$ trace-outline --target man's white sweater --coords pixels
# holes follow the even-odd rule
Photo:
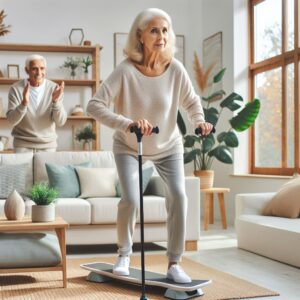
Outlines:
[[[34,148],[38,149],[53,148],[57,148],[57,143],[56,126],[63,126],[67,119],[67,114],[62,103],[63,96],[55,103],[52,102],[52,94],[55,89],[57,84],[49,80],[45,79],[45,89],[41,100],[37,110],[33,108],[31,104],[25,107],[22,103],[23,97],[23,92],[28,80],[21,80],[12,85],[9,91],[7,118],[13,127],[12,134],[14,138],[14,147]]]
[[[166,71],[161,75],[154,77],[149,77],[142,74],[129,59],[124,60],[112,73],[107,80],[105,80],[96,94],[90,101],[87,108],[88,113],[94,117],[101,123],[115,129],[113,150],[115,154],[119,154],[124,153],[136,155],[137,149],[137,143],[135,135],[126,131],[129,125],[134,121],[141,119],[146,119],[154,126],[158,126],[160,130],[159,135],[153,134],[143,139],[143,154],[146,159],[159,159],[175,153],[183,153],[182,137],[179,132],[177,125],[177,114],[179,107],[185,109],[192,124],[196,127],[200,122],[204,122],[204,115],[199,96],[195,92],[186,70],[179,61],[173,58]],[[109,109],[111,104],[114,104],[114,111]]]

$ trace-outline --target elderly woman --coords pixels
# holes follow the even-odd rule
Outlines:
[[[116,130],[113,139],[113,149],[122,191],[122,198],[118,206],[117,226],[119,255],[112,271],[117,275],[129,275],[130,255],[132,251],[132,237],[139,207],[139,196],[137,158],[137,144],[135,135],[130,133],[130,127],[135,126],[140,128],[145,137],[143,141],[143,156],[145,160],[151,160],[165,183],[166,197],[168,241],[167,252],[169,263],[167,277],[179,283],[187,283],[192,281],[179,265],[184,250],[187,204],[184,182],[183,146],[176,120],[179,107],[185,109],[193,126],[201,128],[204,135],[209,134],[212,128],[211,124],[205,122],[199,96],[195,93],[188,75],[182,64],[174,58],[175,46],[175,35],[173,31],[171,19],[167,13],[159,9],[151,8],[143,11],[138,15],[132,25],[124,51],[127,57],[111,74],[88,104],[88,112],[100,122]],[[160,130],[159,135],[151,135],[153,126],[158,126]],[[110,103],[114,103],[114,111],[109,110]]]

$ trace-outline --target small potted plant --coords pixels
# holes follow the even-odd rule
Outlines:
[[[35,205],[32,206],[32,222],[50,222],[55,220],[55,206],[53,202],[58,196],[58,192],[55,188],[51,188],[45,183],[38,183],[33,185],[30,191],[30,196]]]
[[[74,79],[75,79],[76,75],[76,70],[80,64],[81,63],[81,59],[77,57],[67,57],[66,61],[64,63],[61,67],[66,68],[70,68],[71,70],[71,78]]]
[[[90,56],[85,57],[87,58],[82,58],[81,63],[81,65],[84,71],[84,78],[87,79],[88,79],[88,69],[91,64],[92,66],[92,58],[91,60]]]
[[[84,140],[83,147],[84,150],[90,150],[90,143],[91,141],[96,139],[96,134],[94,133],[91,125],[88,125],[81,130],[77,132],[76,136],[76,140],[80,141],[83,140]]]

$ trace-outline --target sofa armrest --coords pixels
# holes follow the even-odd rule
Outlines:
[[[187,219],[186,224],[186,241],[195,241],[199,240],[200,232],[200,187],[199,178],[191,176],[189,177],[185,177],[185,184],[186,192],[188,200]],[[165,196],[163,180],[158,176],[153,176],[150,181],[146,191],[146,195],[147,194],[155,195],[164,197]]]
[[[262,211],[265,206],[271,199],[275,194],[274,192],[272,193],[255,193],[241,194],[237,194],[235,198],[235,208],[236,218],[243,214],[261,215]]]

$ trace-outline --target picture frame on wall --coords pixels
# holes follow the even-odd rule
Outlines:
[[[185,36],[183,35],[176,35],[176,47],[175,58],[177,58],[184,66],[185,64]]]
[[[222,56],[222,32],[218,32],[214,34],[203,40],[203,66],[204,70],[207,70],[212,64],[213,66],[212,71],[208,82],[212,84],[213,78],[223,67]],[[222,88],[222,81],[215,83],[216,87],[216,90],[221,90]]]
[[[128,34],[129,33],[116,32],[118,33],[114,33],[114,68],[121,62],[125,59],[125,57],[123,51],[124,48],[127,40]]]
[[[128,34],[129,33],[116,32],[118,33],[114,33],[114,68],[121,62],[125,59],[125,57],[123,51],[124,48],[127,40]],[[176,47],[177,51],[175,53],[175,57],[185,65],[185,36],[183,35],[176,35]]]
[[[8,78],[20,78],[19,65],[15,64],[8,64],[7,66],[7,70]]]

